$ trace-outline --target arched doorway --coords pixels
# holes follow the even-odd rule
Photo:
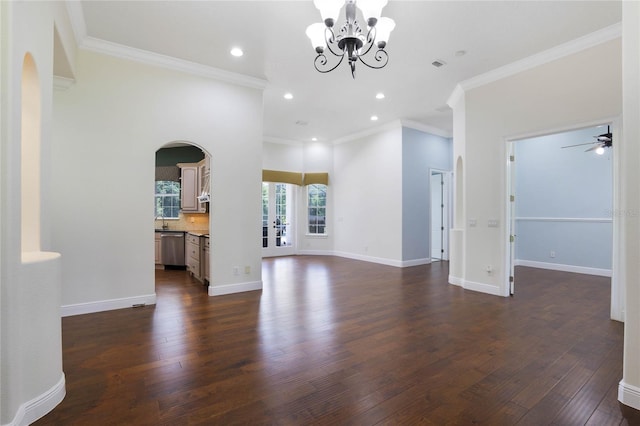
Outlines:
[[[173,141],[162,146],[155,154],[154,217],[155,239],[154,237],[155,268],[183,270],[194,280],[208,287],[211,281],[209,241],[211,228],[209,212],[211,201],[210,190],[211,186],[210,155],[207,151],[193,143],[186,141]]]

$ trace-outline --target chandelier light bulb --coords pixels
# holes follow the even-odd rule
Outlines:
[[[322,53],[322,52],[326,46],[325,31],[325,25],[321,23],[315,23],[307,26],[306,34],[311,41],[313,47],[317,53]]]
[[[386,45],[389,39],[391,31],[395,28],[395,21],[392,19],[387,17],[383,17],[378,20],[376,27],[376,39],[379,47],[382,48]]]

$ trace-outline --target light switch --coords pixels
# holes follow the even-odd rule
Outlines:
[[[476,227],[477,225],[477,219],[469,219],[468,222],[469,227]]]
[[[498,228],[498,220],[496,219],[489,219],[488,222],[488,227]]]

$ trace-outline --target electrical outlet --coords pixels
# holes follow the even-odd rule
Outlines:
[[[486,268],[487,275],[488,273],[490,276],[493,271],[493,269],[492,265],[487,265]]]
[[[233,274],[235,275],[239,275],[239,268],[238,266],[234,266],[233,269]]]
[[[554,251],[550,251],[550,255],[549,253],[550,258],[555,258],[556,256],[556,252]]]

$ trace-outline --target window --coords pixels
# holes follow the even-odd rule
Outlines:
[[[311,184],[307,186],[308,194],[308,230],[309,234],[326,234],[326,194],[327,186],[323,184]]]
[[[180,183],[173,181],[156,181],[155,186],[155,218],[174,219],[179,219],[180,203]]]

